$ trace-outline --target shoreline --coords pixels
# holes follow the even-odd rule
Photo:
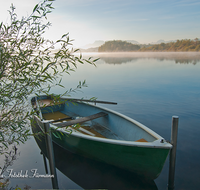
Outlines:
[[[103,57],[121,57],[123,56],[133,58],[174,58],[187,59],[200,60],[200,52],[80,52],[78,53],[77,51],[77,55],[78,54],[82,53],[81,54],[86,56],[89,55]]]

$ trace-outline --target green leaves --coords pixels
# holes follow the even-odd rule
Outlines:
[[[39,6],[39,4],[36,4],[36,5],[33,10],[33,14]]]
[[[69,33],[65,34],[60,38],[63,38],[69,35]]]
[[[63,75],[69,74],[77,69],[78,65],[88,63],[94,65],[97,59],[93,60],[92,58],[84,59],[82,55],[78,55],[79,49],[73,49],[69,35],[69,33],[63,34],[60,39],[56,40],[55,42],[43,37],[46,30],[51,25],[50,22],[46,21],[48,15],[53,9],[52,4],[53,0],[43,0],[42,2],[35,5],[32,14],[27,17],[18,18],[15,12],[15,8],[12,4],[9,12],[10,16],[10,22],[5,24],[1,21],[0,26],[0,106],[0,150],[9,146],[9,144],[16,142],[17,143],[26,141],[30,133],[29,127],[31,116],[36,113],[31,111],[31,109],[29,98],[35,94],[49,94],[52,87],[57,86],[65,88],[61,80]],[[71,88],[65,91],[62,95],[68,95],[78,91],[83,87],[87,87],[86,82],[84,81],[78,84],[75,88]],[[53,49],[58,46],[57,50]]]

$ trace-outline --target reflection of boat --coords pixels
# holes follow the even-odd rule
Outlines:
[[[100,161],[110,164],[135,173],[139,175],[144,176],[149,179],[155,179],[160,174],[170,149],[172,145],[168,143],[160,136],[148,128],[136,121],[123,115],[105,108],[103,108],[98,106],[70,100],[63,99],[58,103],[53,102],[54,98],[45,96],[40,96],[40,97],[32,99],[32,104],[35,109],[38,109],[40,117],[51,121],[50,127],[52,131],[53,142],[70,151]],[[38,125],[42,130],[43,126],[40,118],[36,116],[34,118]]]

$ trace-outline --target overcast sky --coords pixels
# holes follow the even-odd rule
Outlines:
[[[63,34],[69,32],[71,40],[75,38],[74,45],[80,47],[98,40],[102,40],[106,41],[111,40],[135,40],[141,43],[149,43],[157,41],[161,39],[165,40],[188,39],[200,38],[200,0],[56,0],[53,4],[55,10],[48,16],[48,20],[52,23],[52,26],[47,33],[47,37],[54,40],[59,38]],[[16,7],[16,11],[19,17],[28,15],[33,9],[36,4],[41,1],[35,0],[1,0],[0,13],[0,21],[4,22],[9,21],[8,10],[12,2]]]

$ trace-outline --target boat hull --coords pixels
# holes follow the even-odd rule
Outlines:
[[[169,152],[169,149],[152,148],[132,146],[127,146],[119,144],[102,142],[84,138],[77,137],[72,135],[68,136],[60,132],[56,132],[56,138],[53,134],[53,141],[69,151],[100,161],[110,164],[114,165],[123,169],[133,172],[137,174],[145,177],[149,179],[156,179],[162,170],[164,164]]]
[[[149,179],[156,179],[161,172],[169,152],[171,147],[170,143],[160,143],[159,139],[157,141],[151,143],[147,142],[136,142],[110,139],[98,138],[87,135],[82,135],[74,133],[70,134],[56,127],[52,124],[50,124],[52,134],[52,138],[54,142],[63,148],[74,153],[87,157],[116,166],[123,169],[133,172],[138,175],[142,176]],[[40,117],[34,116],[35,125],[43,132],[43,122],[38,118]],[[106,108],[105,110],[97,107],[93,105],[91,109],[98,109],[105,112],[109,115],[109,111]],[[50,109],[54,111],[58,110],[60,106],[52,106]],[[111,115],[118,116],[113,112],[111,112],[110,119],[111,120]],[[91,107],[87,103],[86,108]],[[43,111],[48,111],[45,107]],[[159,136],[158,134],[158,138],[162,138]],[[83,104],[79,107],[84,106]]]

